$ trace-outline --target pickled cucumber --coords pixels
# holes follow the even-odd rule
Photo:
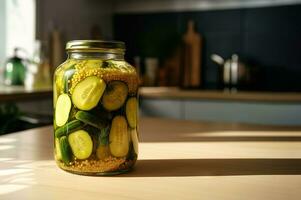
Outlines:
[[[105,109],[103,107],[100,103],[98,106],[88,112],[96,116],[102,120],[103,121],[107,122],[111,121],[113,117],[113,113],[109,111],[108,111]]]
[[[127,123],[125,117],[121,116],[116,116],[112,121],[109,137],[109,145],[111,154],[116,157],[122,157],[126,156],[129,150],[129,140]]]
[[[55,117],[56,125],[59,126],[59,127],[64,125],[68,120],[69,114],[71,107],[71,102],[70,97],[66,94],[62,94],[58,97],[55,110]]]
[[[110,156],[111,154],[110,155],[110,150],[109,145],[105,145],[107,146],[98,146],[96,151],[96,155],[99,160],[104,160]]]
[[[75,116],[75,118],[87,124],[97,128],[100,129],[105,128],[106,124],[106,122],[100,118],[88,112],[84,111],[78,111]]]
[[[72,65],[74,66],[70,66],[72,67],[66,71],[65,72],[63,78],[63,89],[64,93],[68,93],[71,86],[70,87],[71,83],[70,85],[71,79],[72,77],[75,72],[75,68],[73,67],[76,65]]]
[[[63,162],[67,165],[69,165],[72,160],[72,153],[66,136],[62,136],[59,140],[59,146],[61,153],[61,158]]]
[[[80,109],[83,110],[90,110],[95,107],[98,103],[106,87],[106,83],[100,78],[96,76],[91,76],[84,79],[84,80],[80,82],[76,85],[72,94],[72,100],[75,106]]]
[[[110,153],[109,142],[109,127],[102,129],[100,134],[99,137],[98,146],[96,150],[96,155],[99,160],[103,160],[111,155]]]
[[[56,89],[57,95],[60,95],[63,89],[63,80],[64,70],[61,68],[57,68],[55,71],[56,76],[55,77],[55,81],[54,79],[53,85],[54,85]]]
[[[64,90],[64,78],[65,70],[67,70],[75,65],[77,61],[72,59],[70,59],[65,62],[58,68],[56,69],[55,74],[56,74],[54,84],[56,89],[57,95],[60,95]]]
[[[84,124],[80,121],[78,120],[74,120],[70,122],[69,122],[63,126],[59,128],[55,131],[55,137],[59,138],[60,137],[67,134],[68,132],[72,132],[79,129],[83,127]]]
[[[97,148],[96,151],[96,155],[99,160],[103,160],[108,157],[110,156],[109,139],[109,127],[102,129],[100,134],[99,136],[98,143],[99,143]]]
[[[90,136],[92,140],[93,145],[92,154],[95,153],[99,143],[99,139],[100,131],[99,129],[89,125],[87,125],[81,130],[83,130],[89,133]]]
[[[60,145],[59,138],[55,138],[55,151],[56,159],[61,160],[62,158],[61,150],[60,149]]]
[[[78,111],[78,109],[74,107],[72,107],[70,112],[69,115],[69,121],[72,120],[76,119],[75,116]]]
[[[116,110],[122,107],[125,101],[128,94],[128,89],[127,85],[123,82],[119,81],[111,81],[108,85],[103,95],[102,102],[103,107],[108,110],[111,111]]]
[[[79,130],[72,133],[68,136],[68,140],[70,144],[72,151],[75,157],[79,159],[86,159],[91,155],[93,148],[93,144],[92,140],[90,136],[87,131],[82,130]]]
[[[55,109],[57,101],[58,95],[58,89],[55,85],[55,82],[53,82],[53,108]]]
[[[135,128],[137,124],[137,117],[138,109],[137,111],[138,106],[137,99],[134,97],[132,97],[128,99],[126,105],[126,115],[128,123],[131,128]]]
[[[103,128],[101,131],[98,139],[99,145],[103,145],[104,146],[109,144],[109,137],[108,139],[109,133],[109,127],[105,127],[107,128]]]
[[[134,128],[129,128],[128,132],[129,130],[130,139],[133,145],[134,151],[136,154],[137,156],[138,154],[138,137],[137,130]]]

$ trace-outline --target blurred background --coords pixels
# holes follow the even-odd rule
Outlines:
[[[26,129],[52,123],[52,77],[54,69],[66,59],[64,47],[67,41],[77,39],[120,40],[126,43],[126,60],[135,66],[140,76],[141,94],[140,108],[142,116],[148,116],[196,120],[236,122],[283,125],[301,125],[301,14],[301,1],[297,0],[147,0],[112,1],[106,0],[1,0],[0,8],[0,134]]]

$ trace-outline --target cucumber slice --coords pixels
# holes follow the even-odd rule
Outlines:
[[[136,128],[137,124],[137,120],[138,106],[137,99],[134,97],[132,97],[128,99],[126,105],[126,115],[128,123],[131,128]]]
[[[62,136],[59,140],[59,144],[61,153],[61,158],[63,162],[67,165],[70,165],[70,163],[72,160],[72,153],[66,136]]]
[[[109,140],[110,144],[109,145],[111,154],[116,157],[122,157],[126,156],[129,150],[129,141],[128,130],[126,119],[122,116],[116,116],[112,121],[109,137]]]
[[[79,159],[86,159],[91,155],[93,148],[93,144],[92,140],[90,136],[87,131],[82,130],[79,130],[72,133],[68,136],[68,140],[70,144],[72,151],[75,157]]]
[[[72,100],[75,106],[78,108],[82,110],[90,110],[95,107],[98,103],[106,87],[106,83],[101,79],[95,76],[91,76],[86,78],[75,86],[72,96]]]
[[[128,89],[127,85],[123,82],[119,81],[111,81],[108,85],[108,86],[103,95],[102,102],[104,108],[110,111],[116,110],[122,107],[125,101],[128,94]]]
[[[88,112],[84,111],[78,111],[75,116],[75,118],[87,124],[99,129],[105,128],[106,124],[105,121],[98,117]]]
[[[60,137],[65,135],[69,132],[74,132],[74,131],[79,129],[83,127],[84,124],[80,121],[78,120],[74,120],[70,122],[69,122],[65,125],[59,128],[55,131],[55,137],[59,138]]]
[[[55,117],[56,125],[59,126],[59,127],[64,125],[68,120],[69,114],[71,107],[71,102],[70,97],[66,94],[62,94],[58,97],[55,110]]]

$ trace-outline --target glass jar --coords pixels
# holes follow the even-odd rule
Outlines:
[[[66,171],[78,174],[87,175],[110,175],[117,174],[129,171],[136,162],[138,153],[138,134],[137,130],[138,112],[138,78],[134,67],[127,63],[124,59],[125,46],[123,42],[111,41],[81,40],[67,42],[66,49],[68,55],[68,59],[56,69],[54,77],[54,153],[57,164],[60,168]]]

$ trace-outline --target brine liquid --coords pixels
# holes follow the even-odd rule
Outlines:
[[[137,129],[138,117],[138,81],[135,69],[124,61],[104,60],[97,59],[85,60],[81,60],[69,59],[56,70],[54,78],[54,136],[55,140],[54,145],[55,158],[59,167],[67,171],[79,174],[90,175],[96,175],[117,174],[130,170],[136,162],[138,154],[138,133]]]

